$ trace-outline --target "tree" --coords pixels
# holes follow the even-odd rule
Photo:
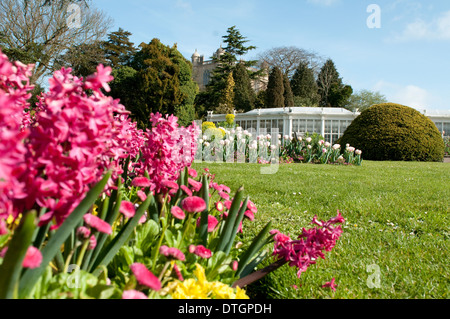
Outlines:
[[[233,72],[233,77],[235,85],[234,90],[234,106],[235,110],[247,112],[254,109],[254,105],[256,97],[253,89],[251,83],[250,77],[244,63],[238,63],[235,68]]]
[[[149,117],[151,113],[174,114],[181,117],[184,124],[192,119],[193,104],[199,87],[192,79],[192,64],[184,58],[178,50],[176,45],[171,47],[163,44],[156,38],[147,44],[142,42],[139,50],[134,56],[130,65],[121,66],[113,70],[114,81],[112,82],[110,95],[116,98],[120,98],[122,103],[131,113],[132,118],[138,122],[139,127],[144,128],[149,124]]]
[[[108,34],[108,40],[104,42],[103,46],[104,46],[105,57],[108,61],[108,65],[113,68],[117,68],[121,66],[129,65],[131,62],[133,57],[137,50],[134,46],[134,43],[129,40],[129,37],[133,34],[120,28],[116,31]]]
[[[351,86],[343,84],[342,78],[340,76],[337,70],[333,61],[330,59],[325,62],[318,76],[317,82],[318,88],[318,92],[320,96],[320,105],[324,107],[344,107],[347,103],[348,98],[350,97],[353,92]]]
[[[284,46],[270,49],[264,52],[259,55],[259,60],[263,63],[267,63],[270,68],[277,67],[281,69],[281,71],[291,79],[296,69],[300,63],[305,63],[311,67],[317,74],[320,68],[323,63],[322,58],[315,53],[293,46],[288,47]]]
[[[88,44],[83,43],[78,45],[71,48],[64,54],[55,59],[54,65],[55,69],[59,69],[62,67],[69,67],[73,69],[72,74],[78,76],[86,77],[96,72],[96,69],[99,64],[107,65],[107,61],[105,58],[104,50],[102,46],[102,42],[97,41],[92,43]]]
[[[290,84],[289,80],[286,74],[283,75],[284,93],[284,103],[285,107],[290,107],[294,106],[294,98]]]
[[[374,92],[367,90],[360,90],[360,91],[353,93],[348,100],[348,102],[345,107],[347,109],[353,112],[357,111],[361,112],[365,110],[371,106],[377,104],[387,103],[388,101],[384,95],[379,92]]]
[[[244,61],[239,58],[257,47],[253,46],[246,46],[246,43],[250,41],[243,36],[242,36],[236,26],[229,27],[226,35],[221,37],[226,45],[223,49],[219,49],[220,52],[212,57],[213,62],[217,63],[217,67],[213,71],[210,81],[206,87],[206,91],[202,96],[202,100],[205,105],[205,109],[214,110],[223,98],[221,95],[225,90],[229,74],[232,73],[238,63],[242,63],[248,71],[250,79],[258,78],[265,70],[250,70],[257,65],[258,61],[254,60]]]
[[[284,84],[283,75],[281,71],[278,67],[273,67],[269,75],[269,79],[267,88],[266,93],[266,108],[276,108],[285,107],[284,94]]]
[[[219,105],[216,109],[217,114],[218,113],[229,114],[233,112],[234,98],[234,93],[235,83],[233,78],[233,74],[230,72],[227,77],[225,88],[223,90],[221,94],[221,100],[219,101]]]
[[[291,82],[291,86],[294,97],[296,104],[309,106],[317,104],[319,101],[318,87],[316,81],[314,77],[314,71],[310,68],[306,62],[300,62],[292,78]]]
[[[47,0],[1,0],[0,5],[0,48],[13,60],[19,60],[25,63],[35,63],[34,73],[31,78],[31,82],[35,83],[56,69],[55,60],[72,47],[82,44],[89,44],[102,39],[111,25],[111,20],[102,12],[92,7],[87,5],[85,1],[74,3],[70,0],[51,1]]]

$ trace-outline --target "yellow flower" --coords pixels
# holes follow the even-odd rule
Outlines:
[[[196,279],[190,278],[171,286],[169,293],[171,294],[173,299],[249,299],[244,290],[238,287],[235,289],[218,281],[212,282],[208,282],[206,278],[205,271],[201,265],[197,264],[194,273]]]

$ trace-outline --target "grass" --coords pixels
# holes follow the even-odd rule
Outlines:
[[[254,222],[245,221],[243,240],[250,239],[271,219],[275,228],[296,238],[303,227],[310,227],[310,221],[315,214],[322,220],[335,216],[338,209],[346,220],[343,234],[334,249],[326,255],[326,260],[320,260],[297,279],[295,269],[286,265],[248,287],[248,293],[255,299],[314,299],[318,298],[355,299],[445,299],[450,297],[450,163],[376,162],[364,161],[362,166],[309,165],[305,164],[281,164],[276,173],[271,175],[261,175],[261,165],[253,164],[197,163],[193,168],[200,169],[207,166],[216,177],[216,181],[236,190],[239,186],[244,185],[246,192],[258,207],[258,213]],[[321,286],[334,277],[338,286],[335,292]]]

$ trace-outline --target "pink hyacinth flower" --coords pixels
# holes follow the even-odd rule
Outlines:
[[[179,207],[177,206],[173,206],[171,209],[171,214],[176,218],[182,220],[185,218],[185,214],[183,210]]]
[[[335,282],[335,278],[331,278],[333,279],[329,282],[325,283],[322,287],[323,288],[330,288],[334,291],[336,291],[337,284],[336,286]]]
[[[132,218],[135,214],[135,207],[133,203],[128,201],[122,201],[120,207],[119,211],[126,217],[128,218]]]
[[[9,231],[8,230],[4,219],[0,219],[0,236],[8,234]]]
[[[191,196],[193,197],[188,197],[182,200],[181,205],[184,210],[190,213],[195,213],[204,211],[206,209],[206,205],[205,201],[201,198],[197,196]]]
[[[111,225],[106,222],[98,217],[94,215],[90,214],[87,214],[83,216],[83,218],[86,224],[92,228],[94,228],[100,232],[107,234],[111,234],[112,230]]]
[[[133,290],[125,290],[122,295],[122,299],[148,299],[148,297],[143,293],[139,291]]]
[[[148,270],[144,264],[140,263],[133,263],[130,267],[138,283],[142,285],[146,286],[156,291],[160,290],[161,288],[161,283],[159,280],[152,272]]]

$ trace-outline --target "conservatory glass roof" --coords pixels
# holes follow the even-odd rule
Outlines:
[[[293,114],[348,114],[350,115],[354,113],[343,108],[333,108],[311,107],[292,107],[288,108],[277,108],[259,109],[255,109],[251,111],[242,114],[249,115],[270,115],[290,113]]]

